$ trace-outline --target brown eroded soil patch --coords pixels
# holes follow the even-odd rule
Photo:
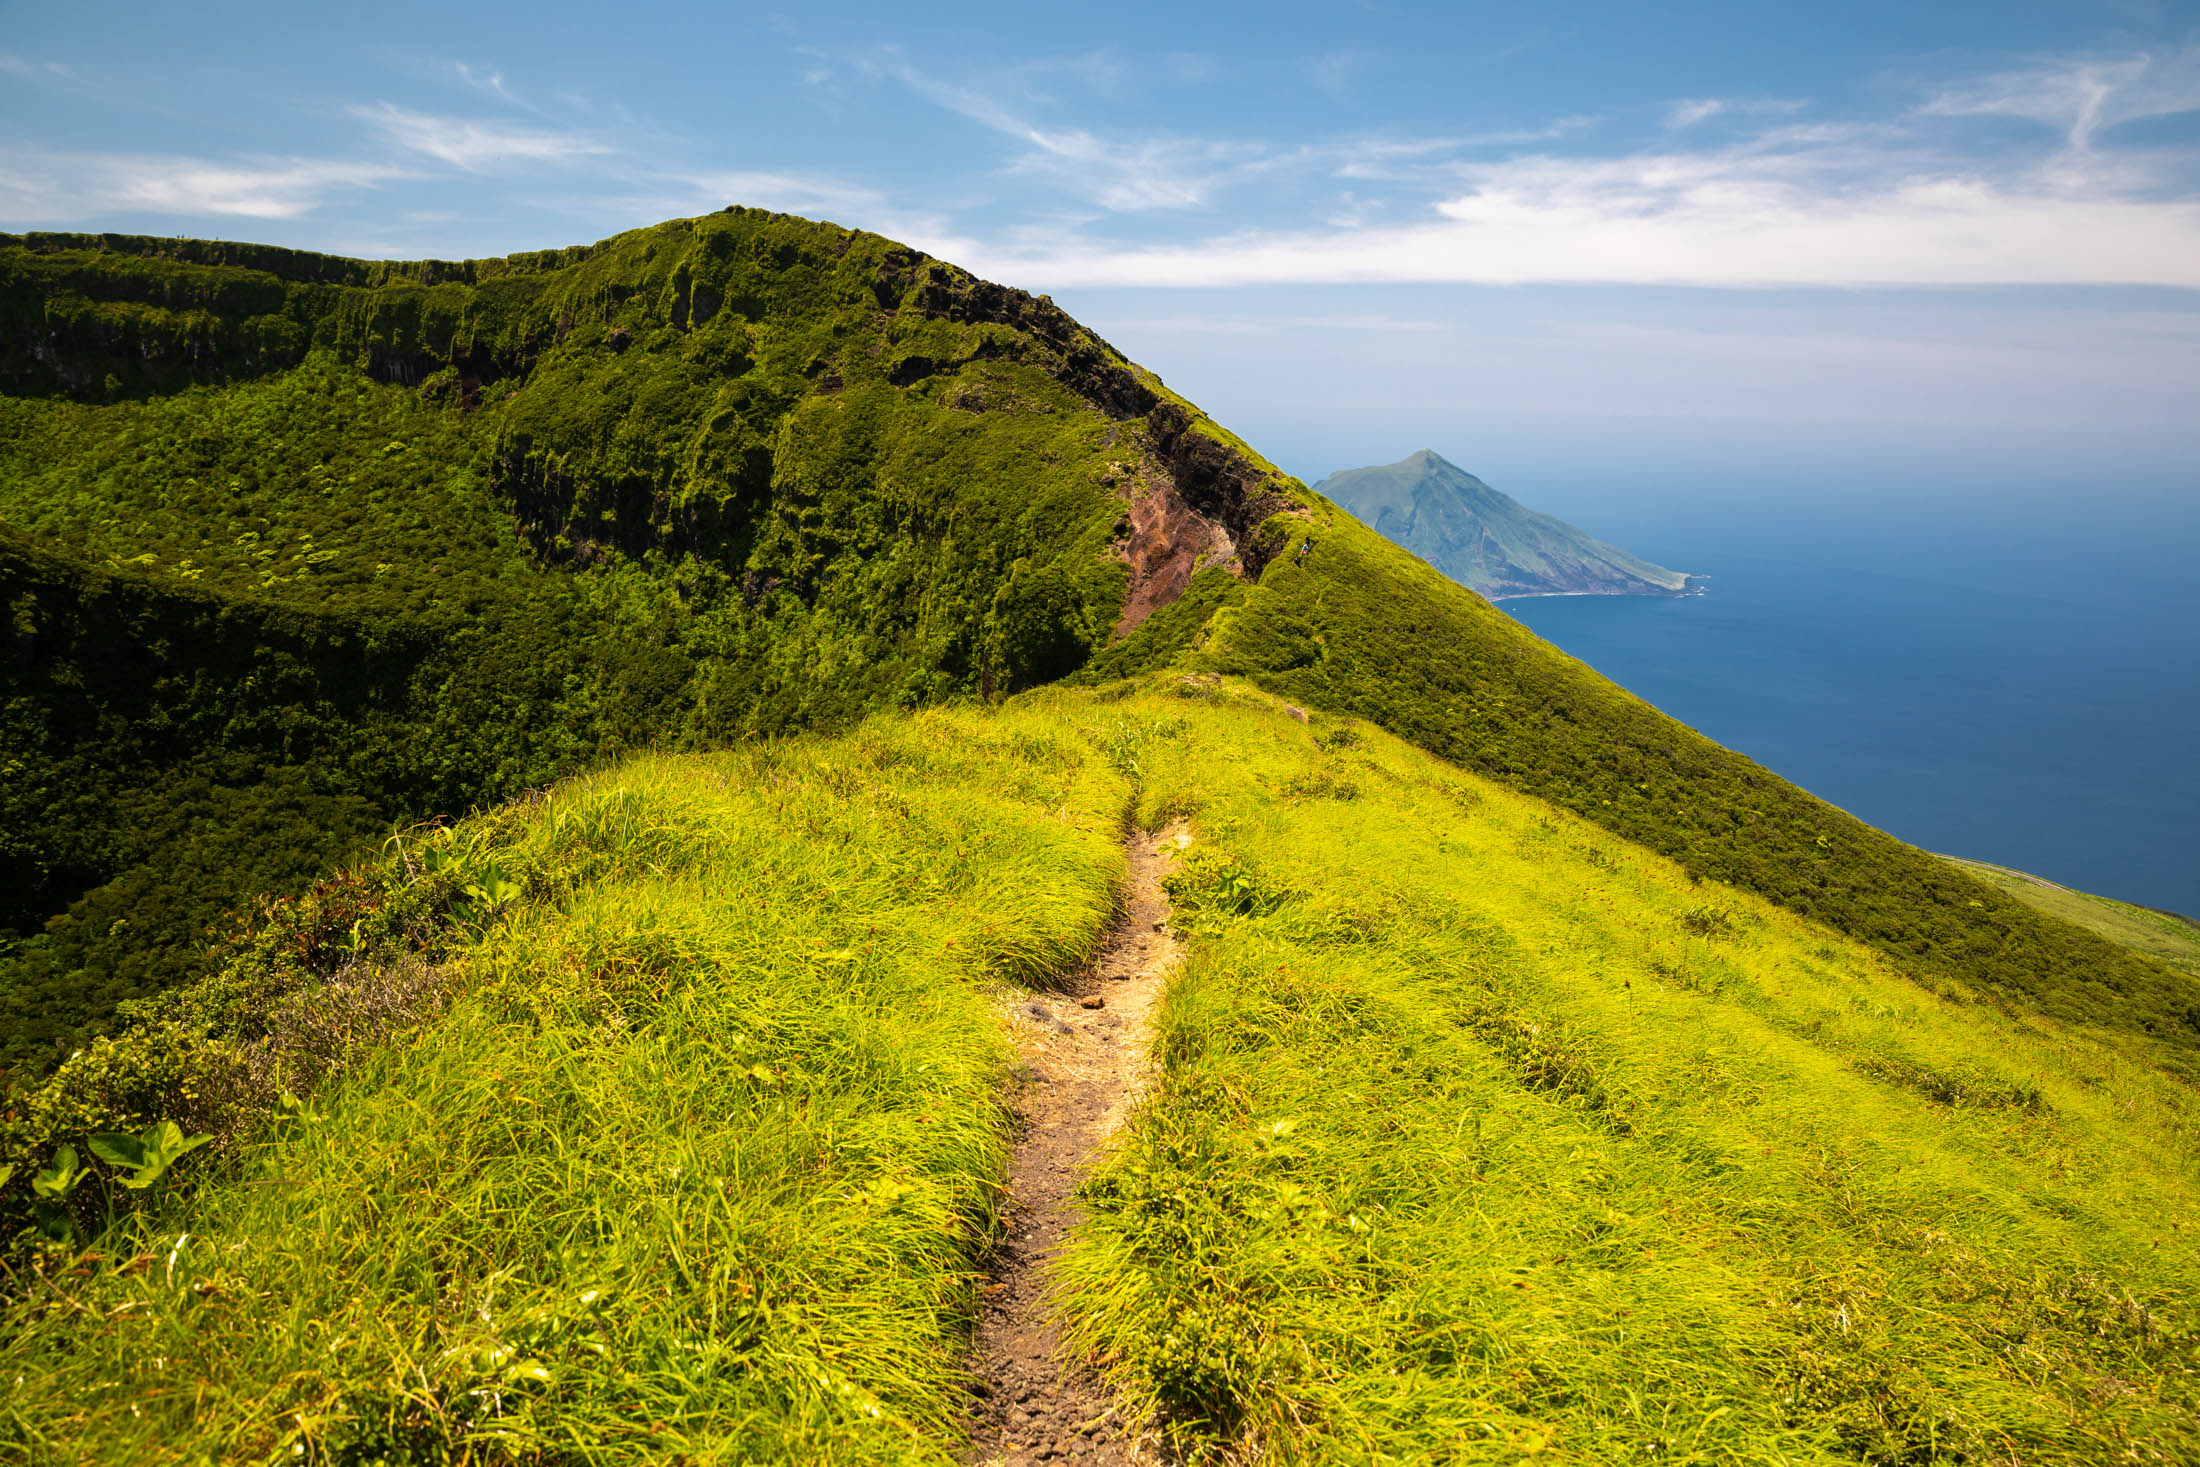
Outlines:
[[[1009,1166],[1009,1202],[973,1344],[972,1370],[980,1385],[970,1462],[979,1467],[1061,1461],[1126,1466],[1155,1460],[1150,1444],[1118,1411],[1107,1387],[1087,1365],[1063,1358],[1059,1327],[1047,1296],[1047,1264],[1064,1245],[1076,1218],[1073,1193],[1109,1137],[1119,1129],[1144,1082],[1153,1011],[1182,950],[1167,927],[1168,905],[1160,883],[1174,854],[1191,843],[1188,829],[1180,821],[1160,832],[1135,832],[1125,844],[1131,867],[1122,911],[1093,969],[1065,994],[1016,998],[1010,1011],[1026,1071],[1017,1098],[1019,1133]]]
[[[1117,638],[1126,636],[1155,611],[1178,600],[1194,575],[1203,565],[1227,562],[1237,548],[1224,529],[1188,506],[1172,481],[1163,476],[1158,484],[1132,501],[1125,515],[1130,532],[1117,551],[1132,572],[1124,606],[1115,631]]]

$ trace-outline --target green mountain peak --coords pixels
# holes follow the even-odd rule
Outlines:
[[[1703,579],[1657,565],[1592,537],[1570,524],[1531,510],[1425,447],[1394,464],[1341,471],[1318,483],[1316,489],[1396,543],[1493,600],[1526,596],[1577,594],[1670,596],[1699,593]]]

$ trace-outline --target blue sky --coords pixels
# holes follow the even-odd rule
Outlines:
[[[124,5],[0,6],[0,227],[216,235],[368,255],[463,257],[575,242],[737,201],[872,227],[1057,299],[1303,475],[1432,446],[1531,500],[1581,514],[1688,487],[1700,509],[1854,495],[1937,496],[1950,513],[2084,492],[2175,515],[2200,493],[2200,9],[2188,4],[1412,5],[822,7]]]

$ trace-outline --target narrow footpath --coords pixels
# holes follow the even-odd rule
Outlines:
[[[1125,842],[1130,868],[1124,906],[1094,967],[1069,993],[1017,1000],[1011,1012],[1025,1069],[1017,1100],[1019,1133],[1009,1166],[1009,1209],[973,1342],[972,1370],[980,1385],[970,1462],[976,1467],[1012,1467],[1044,1461],[1123,1467],[1155,1460],[1093,1371],[1062,1358],[1060,1333],[1047,1300],[1048,1262],[1065,1244],[1076,1217],[1073,1194],[1108,1138],[1121,1127],[1145,1079],[1153,1011],[1182,952],[1167,923],[1169,908],[1160,883],[1175,855],[1190,844],[1189,830],[1180,821],[1158,832],[1136,832]]]

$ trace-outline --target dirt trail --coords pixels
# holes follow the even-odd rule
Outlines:
[[[1111,1396],[1093,1371],[1062,1360],[1059,1332],[1046,1301],[1048,1260],[1063,1247],[1076,1216],[1072,1194],[1107,1138],[1120,1128],[1143,1082],[1153,1011],[1181,952],[1167,926],[1168,906],[1160,882],[1175,854],[1190,844],[1189,831],[1180,821],[1159,832],[1136,832],[1125,842],[1131,868],[1123,909],[1092,971],[1068,994],[1016,1000],[1011,1013],[1027,1075],[1018,1095],[1019,1134],[1009,1167],[1009,1209],[973,1345],[972,1368],[981,1390],[969,1461],[977,1467],[1062,1461],[1126,1467],[1154,1460],[1146,1445],[1115,1410]]]

